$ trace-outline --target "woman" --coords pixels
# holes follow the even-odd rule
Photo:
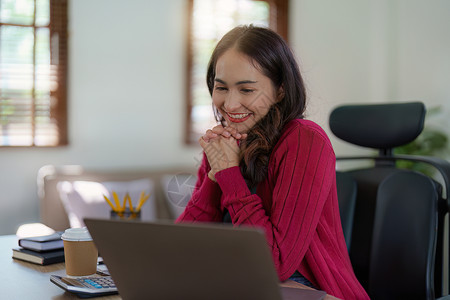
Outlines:
[[[243,224],[264,228],[280,281],[291,279],[321,289],[334,296],[345,299],[369,299],[366,293],[355,277],[348,255],[341,226],[337,198],[335,172],[335,155],[331,144],[324,131],[316,124],[304,119],[306,94],[298,66],[288,46],[280,36],[268,29],[250,26],[242,26],[234,29],[225,35],[215,48],[209,63],[207,74],[207,84],[213,101],[216,118],[221,124],[206,132],[199,142],[205,154],[198,172],[198,180],[191,199],[177,222],[231,222],[236,226]]]

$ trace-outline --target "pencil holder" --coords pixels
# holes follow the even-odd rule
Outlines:
[[[135,210],[134,212],[130,211],[128,208],[121,212],[119,212],[112,210],[110,212],[110,217],[111,219],[120,220],[140,220],[141,216],[141,211],[136,212]]]

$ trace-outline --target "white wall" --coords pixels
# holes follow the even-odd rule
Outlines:
[[[137,0],[131,1],[77,0],[70,1],[69,22],[69,129],[70,146],[51,149],[0,149],[0,234],[13,233],[21,223],[39,221],[39,206],[36,188],[36,176],[40,167],[47,164],[79,164],[91,169],[150,168],[161,168],[167,166],[195,166],[201,148],[193,147],[188,148],[183,145],[184,108],[185,40],[185,22],[186,0],[157,1]]]
[[[40,167],[47,164],[79,164],[91,169],[152,168],[196,165],[201,148],[183,146],[184,73],[185,61],[185,0],[158,1],[154,0],[114,1],[102,0],[70,0],[69,130],[70,145],[66,147],[38,149],[0,149],[0,234],[13,233],[21,223],[39,221],[38,197],[36,191],[36,176]],[[423,100],[428,104],[443,104],[447,116],[449,111],[450,87],[448,80],[450,76],[450,2],[446,0],[423,1],[419,0],[387,0],[369,1],[347,0],[291,0],[290,19],[290,41],[300,62],[310,95],[309,117],[316,121],[328,131],[327,119],[330,111],[337,104],[347,102],[367,102]],[[363,150],[338,141],[330,133],[337,155],[361,152]],[[448,121],[445,117],[437,126],[448,128]]]
[[[330,0],[312,1],[291,1],[290,20],[290,41],[298,58],[309,96],[308,111],[308,117],[318,123],[333,137],[328,128],[328,118],[331,108],[343,102],[375,101],[377,96],[372,94],[372,81],[378,81],[383,87],[384,81],[379,79],[380,70],[375,68],[376,74],[372,73],[374,59],[378,59],[371,49],[372,39],[376,37],[372,30],[371,9],[371,1],[334,1]],[[360,150],[333,139],[332,141],[335,147],[341,147],[353,153]]]
[[[450,1],[445,0],[425,1],[414,0],[412,6],[409,1],[405,0],[398,3],[397,9],[399,18],[397,25],[397,52],[392,62],[395,66],[397,73],[397,88],[394,95],[397,99],[424,99],[431,107],[442,106],[441,114],[430,119],[433,126],[450,131],[450,13]]]
[[[369,1],[347,0],[343,1],[325,0],[295,0],[291,2],[290,19],[290,41],[301,63],[304,77],[309,89],[309,117],[316,121],[328,131],[338,155],[354,154],[365,150],[340,141],[333,137],[328,128],[328,117],[331,109],[339,104],[351,102],[376,102],[421,100],[429,107],[442,106],[441,115],[429,117],[430,126],[434,126],[450,133],[449,119],[450,107],[450,2],[446,0],[427,1],[415,0],[383,0]]]

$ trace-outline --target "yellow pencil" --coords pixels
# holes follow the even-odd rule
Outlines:
[[[136,211],[139,212],[143,204],[149,199],[150,195],[151,194],[144,196],[142,199],[141,198],[137,207]]]
[[[140,195],[138,203],[142,203],[141,202],[145,195],[145,191],[142,191]]]
[[[122,209],[120,205],[119,199],[117,194],[114,190],[112,193],[116,204],[117,210],[118,212],[122,211]]]
[[[111,201],[105,196],[107,195],[103,195],[105,200],[106,200],[106,201],[111,207],[113,211],[116,211],[116,209],[113,205]]]

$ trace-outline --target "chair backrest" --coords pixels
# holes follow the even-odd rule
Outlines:
[[[435,268],[428,268],[434,270],[436,294],[441,296],[442,290],[442,266],[444,218],[448,211],[448,203],[447,199],[450,183],[450,163],[441,159],[430,157],[399,155],[393,155],[393,148],[413,141],[423,130],[425,114],[425,106],[419,102],[408,103],[349,105],[344,105],[333,110],[330,116],[330,128],[336,136],[350,143],[360,146],[374,149],[379,151],[378,155],[369,156],[337,157],[337,161],[348,160],[361,160],[374,162],[373,166],[337,172],[349,174],[356,183],[356,202],[354,206],[354,213],[352,230],[350,239],[349,253],[355,273],[361,283],[371,296],[377,288],[377,281],[372,280],[372,270],[371,257],[379,250],[374,248],[374,235],[376,222],[381,222],[378,215],[379,187],[384,185],[384,181],[399,174],[405,172],[396,167],[396,160],[408,160],[416,162],[424,162],[433,166],[439,171],[444,181],[444,191],[439,184],[432,185],[438,196],[439,205],[434,208],[438,219],[438,230]],[[340,190],[349,188],[337,180],[339,203],[346,198],[340,194],[346,194]],[[410,185],[403,187],[403,192],[407,192]],[[395,227],[390,229],[394,232],[400,229]],[[403,247],[402,251],[412,251]]]
[[[388,176],[380,185],[378,191],[373,233],[372,249],[370,258],[369,291],[372,299],[434,299],[434,277],[432,276],[434,268],[438,221],[437,210],[439,196],[434,182],[426,176],[410,171],[401,171]]]
[[[354,214],[356,202],[357,188],[356,181],[352,178],[350,174],[343,172],[336,172],[336,178],[337,186],[339,186],[338,193],[339,208],[342,226],[346,244],[348,250],[350,248],[352,235]]]
[[[382,166],[348,171],[347,173],[354,179],[357,184],[357,193],[354,211],[353,228],[351,235],[351,243],[349,249],[350,256],[355,273],[362,285],[367,289],[369,273],[370,255],[372,247],[372,238],[373,224],[375,216],[375,210],[377,197],[378,187],[386,177],[399,171],[399,170],[393,167],[386,166]],[[342,186],[337,186],[339,191]]]
[[[338,137],[350,143],[364,147],[383,150],[391,149],[408,143],[414,140],[423,130],[426,111],[424,104],[420,102],[405,103],[375,104],[367,105],[346,105],[335,108],[331,113],[329,121],[332,132]]]

